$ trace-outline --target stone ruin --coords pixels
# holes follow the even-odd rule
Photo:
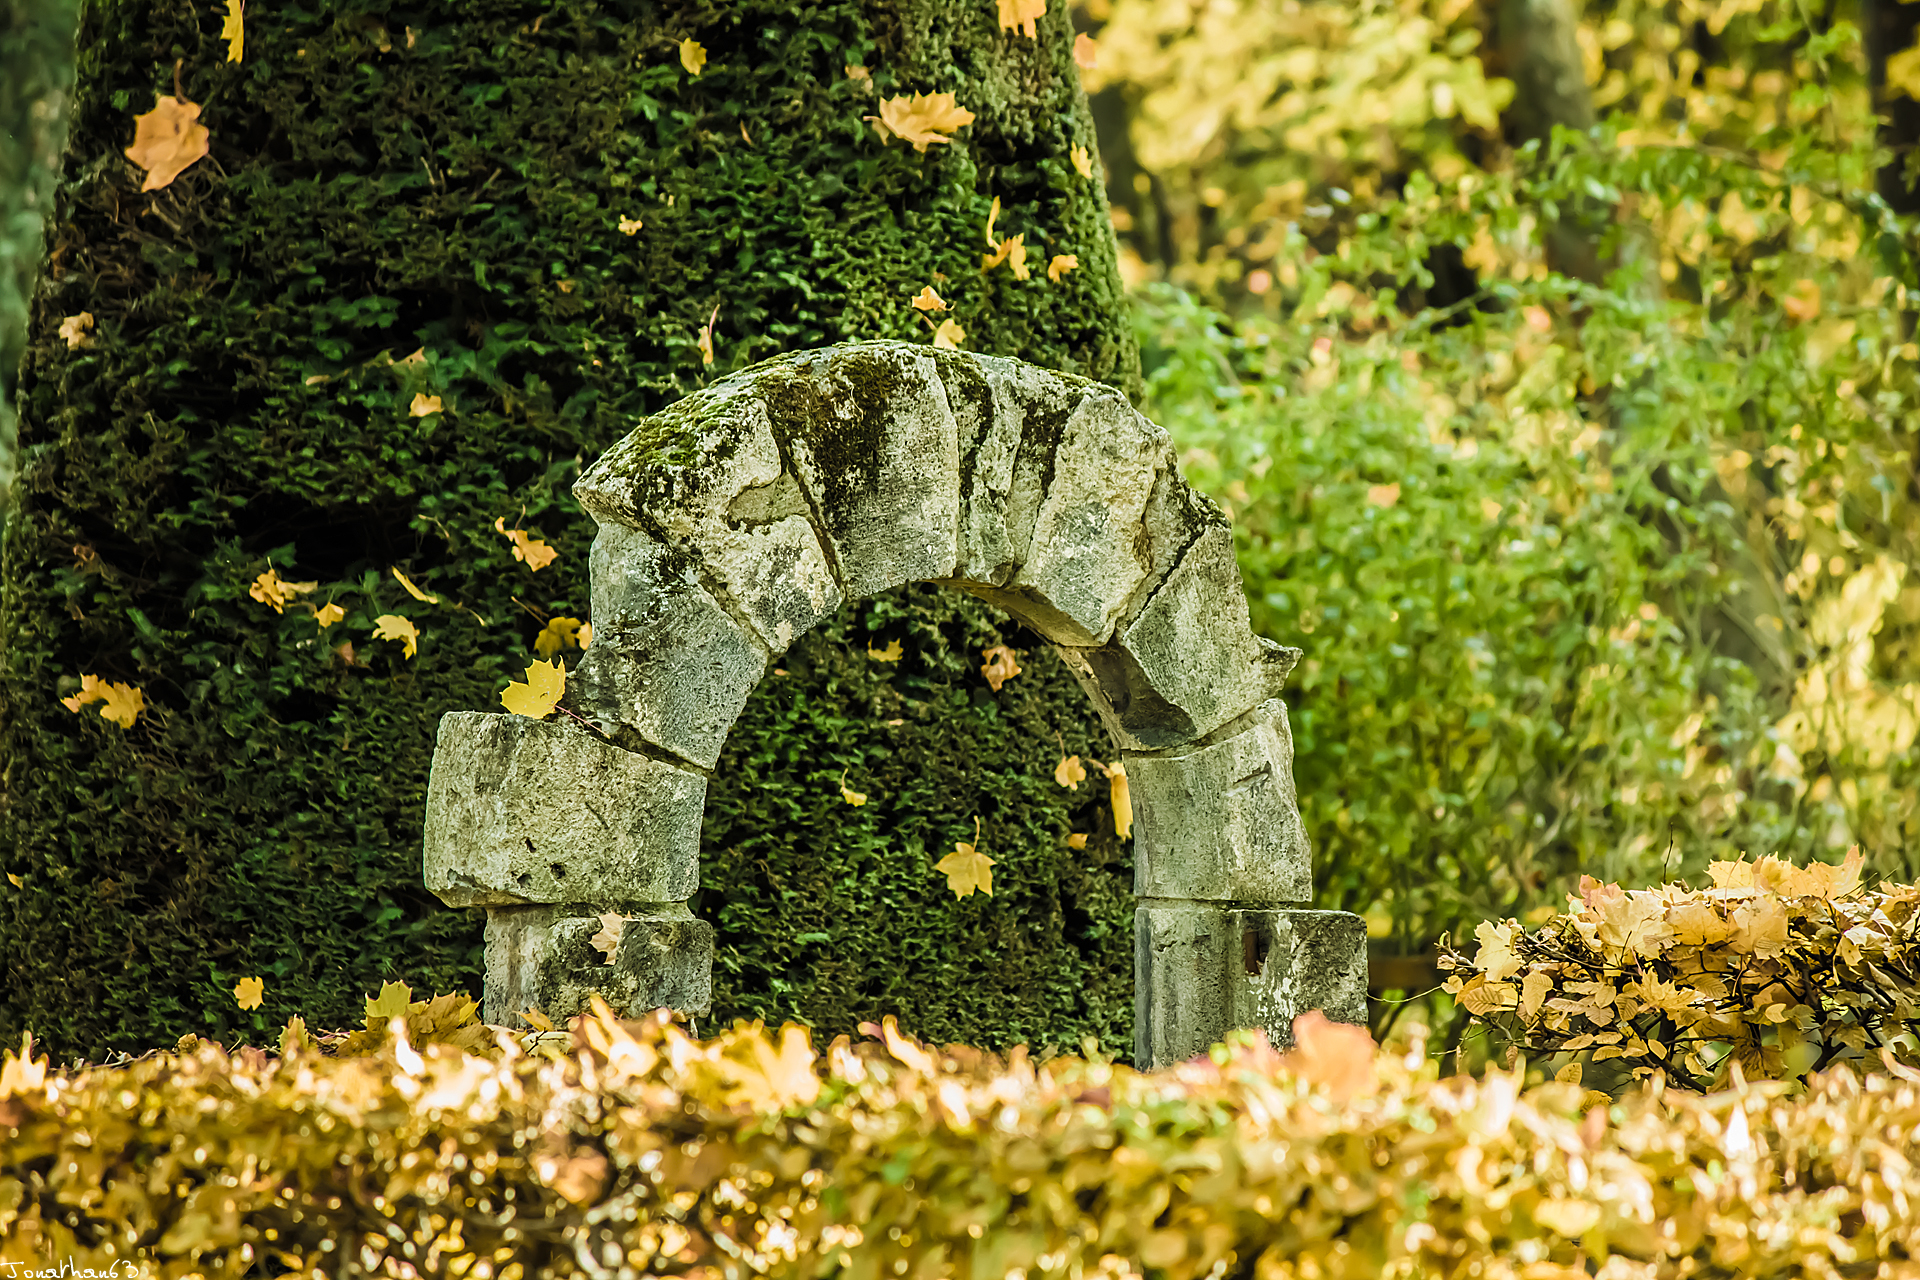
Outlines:
[[[1052,643],[1093,702],[1124,763],[1135,813],[1136,1065],[1155,1069],[1203,1052],[1233,1027],[1259,1027],[1285,1045],[1298,1011],[1365,1022],[1365,925],[1354,914],[1298,908],[1312,897],[1310,850],[1297,808],[1283,681],[1300,653],[1253,635],[1227,520],[1181,478],[1170,439],[1113,388],[1012,360],[883,341],[785,355],[719,382],[648,419],[582,475],[573,493],[599,526],[591,554],[592,641],[570,674],[566,706],[585,722],[457,711],[442,718],[429,786],[424,851],[425,884],[451,907],[487,907],[484,1019],[506,1025],[530,1004],[557,1020],[585,1010],[595,993],[629,1016],[664,1005],[697,1016],[708,1010],[714,930],[692,915],[706,787],[733,722],[773,660],[840,605],[915,581],[949,585],[987,600]],[[606,911],[628,917],[611,964],[590,943]]]

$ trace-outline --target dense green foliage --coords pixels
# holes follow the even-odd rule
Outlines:
[[[251,1032],[229,991],[236,975],[266,979],[264,1018],[340,1025],[383,978],[478,991],[480,913],[443,910],[421,887],[419,832],[433,731],[443,711],[491,708],[548,614],[585,617],[588,523],[567,493],[573,476],[639,418],[717,375],[781,350],[855,338],[930,336],[909,298],[936,282],[974,346],[1130,386],[1139,380],[1098,183],[1077,175],[1069,151],[1093,142],[1061,12],[1037,41],[1000,32],[991,3],[441,3],[390,10],[357,0],[250,9],[244,61],[227,62],[217,7],[174,0],[100,0],[85,15],[72,145],[22,383],[21,505],[0,559],[0,1040],[29,1025],[62,1055]],[[1107,870],[1068,868],[1063,835],[1095,821],[1092,799],[1044,785],[1059,731],[1084,752],[1090,712],[1059,671],[1039,661],[996,700],[978,673],[978,648],[1001,638],[978,605],[900,595],[845,612],[755,696],[721,767],[701,909],[720,925],[719,1012],[805,1013],[829,1029],[910,1005],[922,1030],[981,1043],[1127,1036],[1124,850]],[[204,107],[212,154],[152,194],[123,155],[135,116],[174,92]],[[950,90],[978,117],[950,144],[918,153],[865,124],[881,97]],[[980,817],[1009,874],[995,899],[953,903],[929,864]],[[1059,282],[978,270],[993,200],[1000,232],[1081,263]],[[139,687],[147,708],[130,730],[61,704],[86,674]],[[560,558],[538,574],[514,558],[494,522],[548,539]],[[250,593],[267,569],[318,586],[280,613]],[[902,666],[874,674],[862,653],[871,632],[907,641]],[[371,632],[391,613],[420,628],[417,656]],[[82,310],[97,318],[90,341],[70,347],[59,327]],[[843,767],[871,804],[850,812],[834,781]],[[717,306],[714,365],[703,367],[697,337]],[[678,56],[686,37],[708,50],[697,78]],[[346,616],[323,631],[313,607],[332,603]],[[411,599],[392,567],[439,599]]]

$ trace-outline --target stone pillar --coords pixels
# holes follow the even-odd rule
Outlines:
[[[451,713],[442,718],[428,791],[424,854],[426,886],[449,905],[487,907],[484,1020],[507,1026],[530,1004],[557,1021],[586,1011],[595,992],[617,1011],[636,1015],[663,1006],[699,1016],[708,1010],[713,930],[686,907],[698,884],[699,835],[706,794],[706,778],[689,770],[618,748],[571,721],[546,722],[505,714]],[[591,944],[607,913],[624,917],[619,945],[610,958]]]
[[[1291,1045],[1293,1017],[1316,1008],[1335,1020],[1365,1023],[1367,981],[1364,921],[1352,914],[1287,908],[1312,897],[1310,852],[1292,782],[1292,746],[1284,703],[1275,697],[1196,745],[1158,753],[1124,752],[1135,817],[1136,897],[1136,1066],[1154,1070],[1202,1053],[1236,1027],[1262,1027],[1275,1045]]]

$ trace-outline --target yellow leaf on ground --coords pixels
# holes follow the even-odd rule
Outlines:
[[[337,604],[331,602],[315,611],[315,619],[319,626],[323,630],[340,621],[345,617],[345,610]]]
[[[298,583],[283,581],[274,569],[270,568],[256,578],[249,590],[250,597],[273,608],[278,613],[284,613],[286,605],[292,602],[291,597],[296,594],[306,594],[316,590],[319,585],[317,581]]]
[[[552,617],[535,639],[534,646],[539,656],[550,659],[568,647],[585,647],[581,634],[586,625],[580,620],[569,617]]]
[[[920,293],[913,298],[911,304],[915,309],[925,312],[936,312],[949,310],[949,305],[938,294],[932,285],[926,285]]]
[[[976,889],[992,897],[992,867],[998,864],[992,859],[977,850],[980,821],[976,817],[976,831],[975,842],[957,842],[954,850],[939,861],[934,868],[938,872],[946,875],[950,889],[958,899],[970,896]]]
[[[1077,755],[1064,757],[1057,766],[1054,775],[1056,781],[1060,786],[1070,789],[1077,790],[1080,783],[1088,776]]]
[[[956,322],[949,317],[936,329],[933,340],[933,347],[945,349],[957,349],[966,339],[966,331]]]
[[[1080,146],[1073,146],[1070,150],[1070,156],[1074,169],[1082,178],[1089,179],[1093,177],[1091,152],[1088,148]]]
[[[924,152],[929,144],[947,144],[952,140],[948,135],[975,120],[973,113],[957,105],[953,92],[918,94],[911,97],[899,96],[880,102],[879,117],[868,117],[883,138],[892,135],[914,146],[916,151]]]
[[[1097,65],[1097,42],[1090,34],[1082,32],[1076,35],[1073,47],[1073,59],[1078,66],[1085,70],[1093,70]]]
[[[681,64],[688,73],[695,76],[699,75],[707,61],[707,52],[702,44],[690,37],[679,42],[678,51]]]
[[[870,660],[887,663],[899,662],[903,656],[902,642],[897,639],[878,649],[871,645],[867,646],[867,655]]]
[[[500,695],[500,700],[509,712],[542,720],[554,711],[564,693],[567,675],[565,667],[558,663],[535,661],[526,667],[526,683],[510,683]]]
[[[1030,38],[1037,38],[1036,21],[1047,13],[1046,0],[998,0],[998,14],[1000,27],[1004,30],[1018,29],[1022,34]]]
[[[390,980],[382,985],[379,996],[365,999],[365,1015],[369,1023],[376,1017],[392,1018],[404,1017],[411,1002],[411,990],[408,984]]]
[[[603,963],[609,965],[613,963],[622,937],[625,918],[613,913],[606,913],[599,916],[603,928],[589,939],[591,945],[603,953]]]
[[[409,412],[412,417],[422,417],[443,412],[442,399],[438,396],[430,396],[417,392],[410,403]]]
[[[1050,281],[1056,283],[1067,273],[1078,268],[1079,264],[1076,255],[1055,255],[1050,261],[1047,272]]]
[[[1004,262],[1008,265],[1017,280],[1025,281],[1030,278],[1031,271],[1026,264],[1027,252],[1022,234],[1017,234],[1004,240],[990,253],[982,255],[982,272],[989,272]]]
[[[233,991],[238,1007],[243,1010],[257,1010],[262,1004],[264,992],[264,984],[262,979],[257,976],[240,980]]]
[[[66,342],[70,350],[90,345],[90,334],[96,324],[92,313],[84,311],[63,320],[58,331],[60,338]]]
[[[1015,652],[1004,644],[983,650],[984,665],[981,670],[992,690],[998,693],[1005,682],[1021,672]]]
[[[438,597],[426,593],[414,584],[409,577],[396,567],[390,567],[390,571],[394,577],[412,597],[423,602],[434,604],[440,603]]]
[[[197,104],[161,94],[151,112],[135,117],[135,139],[124,151],[128,158],[147,172],[141,191],[159,190],[167,186],[185,169],[209,153],[210,130],[196,122],[202,108]]]
[[[239,62],[243,60],[244,52],[244,6],[241,0],[226,0],[226,9],[221,36],[228,44],[227,61],[232,62]]]
[[[847,771],[843,770],[839,786],[841,797],[847,804],[856,807],[863,806],[867,801],[866,794],[851,790],[846,783]]]
[[[404,616],[388,614],[377,617],[373,638],[377,639],[402,641],[404,648],[404,657],[411,660],[416,654],[419,635],[417,627]]]
[[[531,570],[536,572],[552,563],[557,557],[557,552],[542,540],[531,538],[521,529],[507,530],[504,526],[504,517],[498,517],[495,523],[495,529],[509,540],[515,559],[525,562]]]

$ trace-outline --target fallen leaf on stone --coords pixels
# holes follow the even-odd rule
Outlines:
[[[632,236],[644,227],[642,219],[624,216],[619,220],[618,229],[622,234]]]
[[[1091,35],[1082,32],[1077,34],[1074,42],[1072,54],[1075,63],[1083,69],[1090,70],[1097,66],[1097,43]]]
[[[999,23],[1003,30],[1017,29],[1028,38],[1037,38],[1036,21],[1047,12],[1046,0],[997,0]]]
[[[530,1005],[527,1009],[523,1010],[519,1015],[538,1031],[551,1032],[558,1030],[556,1024],[535,1006]]]
[[[263,980],[257,976],[240,980],[233,991],[238,1007],[243,1010],[257,1010],[263,1002],[264,988]]]
[[[975,120],[973,113],[957,105],[953,92],[918,94],[912,97],[898,96],[881,102],[878,117],[864,117],[873,123],[884,140],[890,134],[909,143],[918,151],[924,153],[928,144],[950,144],[950,134]]]
[[[863,806],[868,799],[865,794],[851,790],[846,783],[847,771],[843,770],[839,786],[841,797],[847,804],[856,807]]]
[[[250,597],[273,608],[276,613],[283,613],[287,604],[292,603],[291,597],[296,594],[306,594],[316,590],[319,584],[316,580],[303,583],[285,582],[271,567],[256,578],[249,590]]]
[[[331,602],[315,611],[315,619],[321,629],[324,630],[345,618],[345,610],[337,604]]]
[[[568,617],[553,617],[535,638],[534,646],[538,654],[544,658],[550,659],[565,649],[571,647],[586,647],[581,635],[586,626],[581,620]]]
[[[699,331],[697,343],[704,365],[711,365],[715,362],[714,341],[714,327],[717,320],[718,304],[716,304],[708,321]]]
[[[992,896],[992,867],[996,864],[994,860],[977,850],[980,823],[977,817],[975,842],[957,842],[955,850],[948,854],[935,865],[935,870],[946,875],[950,889],[958,899],[970,896],[976,889],[988,896]]]
[[[531,538],[521,529],[507,530],[504,526],[504,517],[498,517],[495,523],[495,529],[510,541],[515,559],[525,562],[531,570],[536,572],[552,563],[557,557],[557,552],[542,540]]]
[[[1070,156],[1074,169],[1082,178],[1091,179],[1093,175],[1091,152],[1087,147],[1075,146],[1070,149]]]
[[[679,42],[678,49],[680,63],[688,73],[695,76],[699,75],[707,61],[707,53],[703,45],[690,37]]]
[[[541,720],[553,713],[564,693],[567,674],[564,665],[536,660],[527,667],[525,683],[511,682],[500,695],[500,700],[509,712]]]
[[[1000,645],[982,650],[984,661],[982,672],[993,691],[998,692],[1006,681],[1020,673],[1016,653],[1006,645]]]
[[[412,597],[423,602],[434,604],[440,603],[438,597],[426,593],[415,585],[405,574],[396,567],[390,567],[390,571],[394,577]]]
[[[70,350],[90,345],[90,334],[94,327],[95,321],[92,313],[83,311],[62,321],[58,331],[59,335],[67,344]]]
[[[1060,786],[1070,789],[1077,790],[1080,783],[1086,779],[1087,774],[1077,755],[1064,757],[1057,766],[1054,775],[1056,781]]]
[[[903,656],[902,642],[896,639],[881,648],[876,649],[871,644],[867,648],[867,655],[871,660],[880,662],[891,663],[900,661]]]
[[[232,62],[242,62],[244,51],[244,6],[241,0],[226,0],[226,9],[221,36],[228,44],[227,61]]]
[[[949,309],[949,305],[940,297],[932,286],[928,285],[917,295],[913,298],[911,304],[914,308],[923,312],[934,312],[945,311]]]
[[[1050,281],[1056,283],[1067,273],[1078,268],[1079,264],[1076,255],[1054,255],[1048,266],[1047,274]]]
[[[153,111],[135,117],[135,140],[123,154],[147,172],[141,191],[159,190],[167,186],[185,169],[209,153],[210,130],[197,123],[202,107],[198,104],[161,94]]]
[[[949,318],[941,323],[935,331],[933,341],[933,347],[945,349],[957,349],[966,339],[966,331],[956,322]]]
[[[409,408],[410,415],[417,418],[443,412],[442,399],[438,396],[429,396],[422,393],[416,393],[411,402]]]
[[[589,939],[591,945],[603,953],[603,964],[612,965],[622,937],[625,918],[616,914],[606,913],[599,916],[603,928]],[[553,1029],[550,1022],[545,1029]]]
[[[72,712],[78,713],[86,706],[96,702],[102,703],[99,715],[125,729],[130,728],[144,709],[144,697],[140,690],[132,685],[105,681],[92,674],[83,674],[80,693],[61,699],[62,705]]]
[[[411,659],[416,655],[419,633],[416,625],[402,615],[388,615],[377,616],[373,639],[396,640],[403,642],[405,658]]]

